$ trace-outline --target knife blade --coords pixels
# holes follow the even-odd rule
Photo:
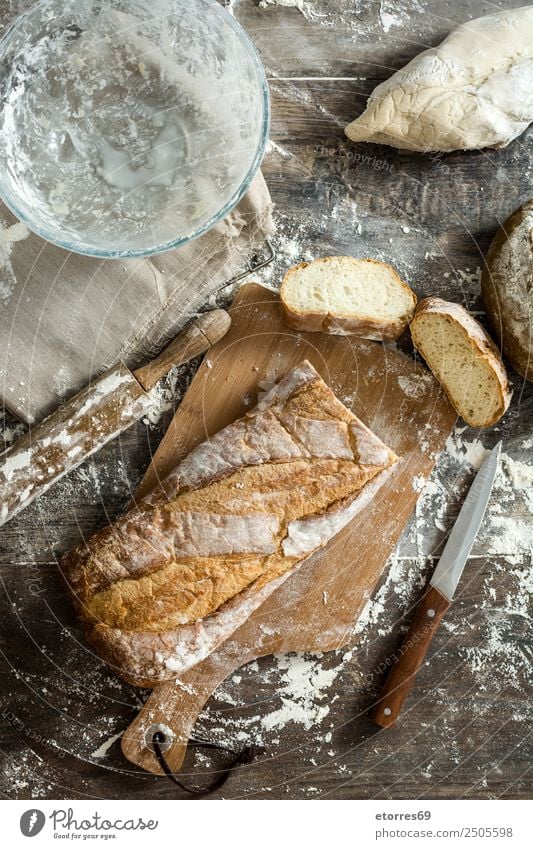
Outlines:
[[[450,606],[478,531],[483,519],[492,489],[498,466],[502,443],[500,441],[485,459],[469,490],[436,568],[430,580],[426,591],[417,606],[407,634],[400,648],[392,658],[392,664],[378,700],[371,709],[369,716],[374,723],[383,728],[391,727],[397,721],[400,711],[423,661],[442,618]]]
[[[171,368],[202,354],[223,337],[230,327],[231,319],[226,311],[218,309],[204,314],[189,323],[157,358],[132,373],[123,363],[113,367],[59,408],[40,424],[32,428],[0,457],[0,527],[7,522],[60,479],[133,424],[153,407],[153,400],[148,393]]]

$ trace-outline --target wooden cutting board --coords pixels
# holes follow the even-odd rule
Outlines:
[[[455,422],[455,413],[429,372],[393,347],[350,337],[335,337],[317,333],[299,334],[285,327],[280,318],[277,294],[254,283],[242,286],[231,309],[232,325],[230,332],[208,354],[194,378],[140,486],[137,498],[149,492],[191,449],[254,406],[262,383],[273,381],[307,357],[339,398],[402,458],[390,480],[379,491],[368,511],[356,519],[281,586],[231,638],[201,663],[184,674],[178,682],[157,686],[122,739],[122,752],[132,762],[158,775],[162,770],[145,741],[149,728],[159,722],[172,730],[175,740],[165,755],[173,772],[182,765],[188,740],[199,713],[218,685],[241,665],[272,652],[333,650],[347,645],[361,611],[373,591],[415,505],[424,478],[428,476]]]

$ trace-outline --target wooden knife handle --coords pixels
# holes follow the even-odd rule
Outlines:
[[[135,377],[145,390],[149,391],[173,366],[183,364],[191,359],[204,353],[226,334],[231,324],[231,317],[225,310],[215,309],[202,315],[188,323],[159,356],[133,373]]]
[[[444,614],[450,606],[449,600],[441,593],[430,585],[417,606],[409,629],[400,649],[393,655],[393,665],[386,679],[379,699],[368,714],[372,721],[383,728],[391,727],[396,722],[404,701],[410,690],[416,675],[426,655],[433,637]]]

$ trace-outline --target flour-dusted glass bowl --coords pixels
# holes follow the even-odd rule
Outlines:
[[[260,164],[268,138],[269,118],[268,88],[263,68],[251,41],[233,17],[214,0],[42,0],[18,18],[0,40],[0,196],[16,216],[42,237],[67,249],[100,257],[132,257],[157,253],[183,244],[209,229],[235,206],[247,189]]]

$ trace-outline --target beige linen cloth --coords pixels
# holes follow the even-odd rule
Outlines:
[[[0,394],[6,407],[25,422],[39,420],[94,377],[120,360],[132,366],[153,356],[199,308],[214,291],[246,267],[252,253],[262,248],[272,229],[270,195],[260,172],[255,178],[248,193],[229,216],[201,237],[176,250],[143,259],[123,260],[100,260],[67,252],[46,242],[32,233],[23,238],[24,230],[5,206],[0,205]]]
[[[262,248],[272,229],[270,196],[262,175],[258,173],[245,197],[227,218],[201,237],[176,250],[143,259],[123,260],[101,260],[70,253],[48,243],[32,233],[28,234],[4,205],[0,203],[0,399],[11,412],[27,423],[39,420],[97,375],[120,360],[134,366],[154,355],[220,286],[246,268],[251,255]],[[0,27],[7,22],[31,2],[13,3],[0,0]]]

